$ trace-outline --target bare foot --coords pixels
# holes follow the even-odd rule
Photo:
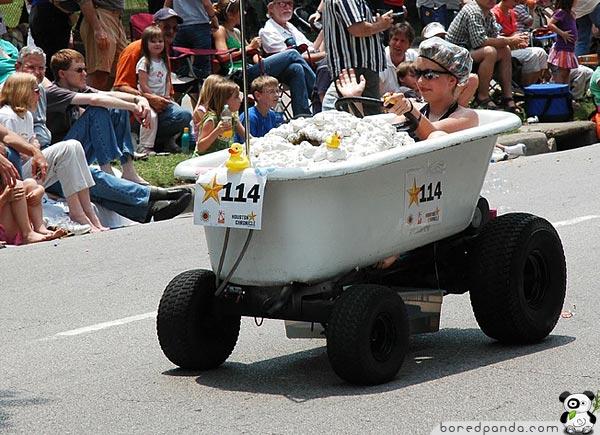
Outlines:
[[[49,235],[42,234],[32,231],[27,235],[23,235],[23,244],[29,244],[41,242],[49,240]]]
[[[53,234],[53,231],[52,231],[48,229],[44,226],[43,225],[38,228],[34,228],[34,231],[41,234],[48,235]]]
[[[68,233],[65,229],[61,228],[58,228],[58,229],[52,232],[45,237],[47,237],[46,240],[53,240],[61,238],[66,236]]]
[[[94,228],[94,225],[84,213],[78,214],[73,213],[69,212],[69,218],[73,221],[79,224],[84,225],[90,225],[90,227]]]
[[[92,228],[92,232],[101,232],[108,231],[111,229],[108,227],[106,227],[102,225],[99,219],[96,215],[95,213],[85,213],[88,218],[91,224]]]

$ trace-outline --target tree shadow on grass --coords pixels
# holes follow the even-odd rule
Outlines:
[[[195,377],[198,384],[216,389],[278,395],[283,396],[294,402],[305,402],[316,398],[368,394],[395,390],[465,372],[515,358],[537,353],[566,345],[574,341],[574,337],[554,335],[537,344],[524,346],[513,346],[503,345],[488,338],[478,329],[460,329],[448,328],[436,333],[412,336],[409,353],[397,377],[389,383],[370,387],[359,387],[346,383],[336,376],[329,364],[325,346],[251,363],[227,362],[218,369],[204,372],[175,369],[162,373],[171,376],[186,376]]]

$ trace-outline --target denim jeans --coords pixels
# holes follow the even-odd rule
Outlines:
[[[173,46],[177,46],[189,48],[202,49],[210,49],[212,46],[212,37],[210,23],[201,24],[179,25],[175,38],[173,42]],[[193,68],[194,74],[197,78],[206,78],[210,73],[210,63],[209,56],[194,56]],[[187,63],[176,70],[177,75],[189,76],[189,69]]]
[[[134,148],[131,139],[129,116],[129,111],[117,109],[107,109],[99,107],[88,107],[82,116],[78,119],[65,136],[63,140],[76,139],[83,145],[88,163],[107,164],[118,157],[123,164],[133,156]]]
[[[250,82],[263,73],[277,78],[284,83],[290,88],[291,94],[292,109],[294,116],[302,114],[311,114],[309,103],[309,98],[314,87],[316,76],[312,69],[299,52],[293,49],[289,49],[284,51],[270,56],[263,59],[260,64],[251,65],[248,69],[248,81]]]
[[[21,178],[22,178],[22,162],[20,154],[17,151],[10,147],[6,147],[7,158],[15,167]]]
[[[191,113],[177,104],[171,103],[162,112],[158,113],[158,130],[155,143],[166,143],[170,138],[183,131],[184,127],[189,127],[192,117]]]
[[[600,28],[600,2],[593,10],[591,13],[581,17],[576,20],[578,36],[575,47],[575,54],[578,56],[588,54],[589,52],[591,41],[591,32],[592,24]]]
[[[90,167],[90,171],[96,184],[90,188],[90,196],[92,201],[125,217],[138,222],[144,222],[149,208],[149,201],[150,191],[149,187],[140,185],[114,176],[104,172],[94,167]]]

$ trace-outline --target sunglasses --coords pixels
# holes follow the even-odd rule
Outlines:
[[[73,71],[79,74],[80,74],[85,71],[86,72],[87,72],[87,68],[85,67],[80,67],[78,68],[73,69],[70,71]]]
[[[430,81],[438,78],[442,75],[453,75],[453,74],[447,71],[427,69],[423,70],[418,69],[414,68],[414,74],[417,79],[421,78],[422,77],[426,80]]]
[[[38,88],[34,88],[33,91],[35,94],[39,94],[40,93],[40,89]]]
[[[292,2],[280,1],[275,2],[275,4],[281,8],[286,7],[293,8],[294,3]]]

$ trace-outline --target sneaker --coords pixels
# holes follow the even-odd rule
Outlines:
[[[61,228],[65,230],[70,234],[77,235],[81,235],[89,233],[91,230],[91,226],[87,224],[79,224],[69,219],[64,219],[55,225],[56,228]]]
[[[148,147],[143,147],[143,153],[147,155],[148,156],[154,156],[157,154],[154,150],[154,148]]]
[[[142,153],[135,151],[134,150],[133,159],[134,161],[145,160],[147,160],[148,156],[148,154],[146,153]]]
[[[171,219],[185,211],[192,199],[192,193],[184,193],[179,199],[172,201],[164,201],[166,200],[155,201],[150,207],[145,222],[149,222],[152,218],[156,221],[166,220]]]
[[[506,160],[508,159],[508,154],[498,147],[494,147],[494,149],[491,158],[491,162],[493,163]]]
[[[510,146],[505,146],[504,150],[509,156],[509,158],[512,158],[525,155],[527,150],[527,148],[525,144],[521,143],[517,143],[517,144]]]

